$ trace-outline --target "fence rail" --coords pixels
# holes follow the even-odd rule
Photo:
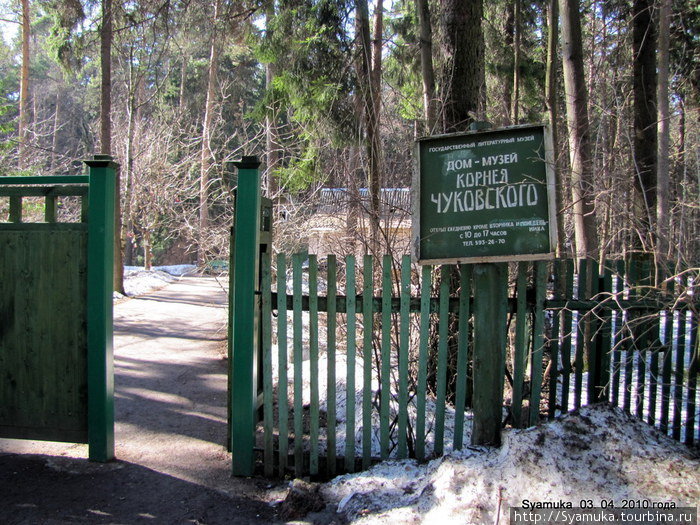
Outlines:
[[[385,256],[381,262],[365,255],[360,266],[353,255],[339,261],[331,255],[321,265],[314,255],[278,255],[274,261],[265,253],[262,258],[263,355],[263,420],[258,429],[266,475],[283,474],[293,466],[295,475],[335,475],[338,470],[353,471],[388,457],[425,459],[468,444],[472,386],[471,367],[474,336],[472,265],[415,268],[407,255],[397,262]],[[506,347],[494,342],[494,351],[505,352],[506,362],[503,378],[507,393],[503,419],[513,426],[526,426],[592,402],[610,401],[690,446],[700,440],[697,394],[698,357],[697,342],[698,310],[693,290],[698,276],[687,274],[667,281],[664,292],[650,286],[645,264],[613,263],[599,276],[596,264],[581,265],[580,275],[591,275],[588,294],[571,260],[513,264],[506,295],[495,299],[507,301]]]

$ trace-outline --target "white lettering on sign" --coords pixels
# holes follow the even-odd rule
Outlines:
[[[517,153],[512,153],[508,154],[492,155],[482,157],[482,166],[495,166],[505,164],[509,164],[514,163],[518,161],[518,157]]]
[[[502,169],[496,169],[463,173],[458,174],[456,180],[456,188],[467,188],[477,186],[488,186],[498,184],[508,184],[508,170],[504,168]]]
[[[523,184],[483,188],[471,190],[433,193],[429,197],[436,206],[437,214],[465,212],[529,206],[536,206],[540,200],[535,183]]]
[[[472,159],[457,159],[455,160],[449,160],[447,163],[446,171],[453,171],[465,169],[470,169],[472,166]]]

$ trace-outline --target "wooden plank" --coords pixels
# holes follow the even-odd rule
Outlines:
[[[384,255],[382,262],[382,307],[381,340],[381,383],[380,406],[380,459],[387,459],[389,455],[390,431],[391,373],[391,309],[392,287],[391,275],[392,265],[391,255]]]
[[[371,255],[364,255],[363,260],[363,302],[362,309],[364,330],[363,335],[363,396],[362,403],[363,425],[363,440],[362,469],[368,469],[371,463],[372,445],[372,377],[373,373],[372,362],[372,344],[374,328],[373,295],[373,268],[374,260]]]
[[[0,185],[53,185],[76,184],[88,184],[90,180],[89,176],[83,175],[46,175],[42,176],[4,176],[0,177]]]
[[[75,231],[82,232],[87,232],[89,226],[85,223],[0,223],[0,232],[71,232]]]
[[[687,316],[685,311],[680,311],[678,317],[678,335],[676,341],[674,375],[673,404],[672,437],[677,440],[681,441],[682,419],[683,387],[685,372],[685,358],[686,340]],[[680,277],[679,290],[685,290],[687,285],[687,277],[684,275]]]
[[[469,380],[468,371],[468,353],[470,306],[472,266],[462,264],[460,268],[460,281],[458,325],[457,382],[455,396],[455,415],[453,448],[460,451],[463,447],[464,421],[467,385]]]
[[[21,196],[11,196],[10,199],[10,206],[9,221],[12,223],[22,223],[22,202],[23,200]]]
[[[558,380],[559,376],[559,366],[560,326],[562,311],[553,312],[552,318],[551,339],[549,340],[550,358],[549,392],[548,405],[548,419],[556,417]],[[563,289],[562,274],[562,270],[565,263],[563,260],[557,260],[552,263],[553,280],[553,298],[559,300],[561,299]]]
[[[585,356],[585,362],[588,368],[588,376],[586,397],[588,405],[600,401],[599,397],[603,386],[600,381],[600,355],[598,347],[600,343],[599,320],[600,314],[595,310],[586,314],[584,321],[585,323],[584,333],[586,334],[584,342]],[[600,285],[599,276],[599,266],[596,260],[588,259],[587,271],[591,282],[590,298],[599,302],[598,294]]]
[[[602,399],[610,402],[610,358],[612,350],[612,320],[613,314],[612,310],[603,310],[600,315],[601,317],[601,333],[598,351],[600,356],[599,381],[601,388]],[[602,280],[602,301],[609,301],[610,294],[613,293],[613,273],[611,267],[606,267],[604,273]]]
[[[649,321],[645,318],[649,315],[649,311],[640,313],[644,319],[637,323],[635,338],[637,355],[637,384],[635,401],[636,417],[642,420],[644,419],[644,407],[646,382],[647,355],[649,340]],[[639,286],[648,286],[652,283],[649,282],[650,269],[648,264],[648,260],[639,261],[639,269],[638,280],[635,284]]]
[[[397,458],[402,459],[408,458],[407,438],[408,416],[408,385],[409,379],[408,372],[409,350],[410,319],[409,314],[411,290],[411,259],[409,255],[404,255],[401,260],[401,274],[400,297],[401,302],[399,343],[398,354],[398,429]]]
[[[504,264],[479,264],[474,266],[473,279],[475,287],[473,308],[474,319],[474,415],[471,445],[488,445],[499,446],[501,442],[506,336],[506,307],[508,299],[508,266]]]
[[[293,380],[294,396],[294,460],[295,474],[298,478],[304,475],[303,461],[304,457],[303,450],[303,350],[302,346],[303,332],[301,300],[302,290],[302,264],[307,255],[304,254],[295,254],[292,259],[293,273],[293,293],[294,297],[293,312],[293,350],[294,372]]]
[[[85,328],[86,320],[86,263],[87,239],[85,231],[0,231],[0,345],[4,349],[0,356],[0,374],[4,378],[0,385],[0,432],[3,437],[26,438],[87,443],[87,344]]]
[[[622,310],[615,310],[613,314],[614,324],[612,330],[612,338],[611,343],[612,347],[611,382],[611,403],[615,406],[619,405],[620,383],[621,349],[623,334],[624,317]],[[623,259],[615,262],[615,279],[612,291],[614,295],[613,301],[616,302],[621,299],[624,286],[624,276],[625,268]]]
[[[582,403],[584,356],[584,343],[586,335],[585,328],[586,324],[584,314],[578,310],[576,318],[576,330],[577,338],[575,347],[574,390],[574,409],[580,408]],[[585,282],[589,264],[589,260],[583,258],[579,263],[579,270],[577,275],[578,283],[578,299],[588,299],[585,295]]]
[[[534,266],[535,276],[535,301],[533,327],[533,339],[531,365],[531,392],[529,424],[534,426],[539,421],[540,401],[543,372],[544,330],[544,303],[546,295],[547,281],[547,267],[548,265],[546,261],[537,261]]]
[[[438,347],[437,377],[436,380],[437,385],[435,419],[435,436],[434,453],[439,456],[443,454],[444,450],[444,430],[445,416],[448,342],[449,314],[450,275],[453,267],[449,265],[442,265],[440,272],[439,302]]]
[[[329,255],[327,259],[327,293],[328,301],[327,324],[327,350],[328,354],[327,375],[327,472],[330,477],[335,476],[336,472],[336,369],[336,331],[337,327],[336,308],[337,284],[337,261],[335,255]]]
[[[661,400],[659,428],[662,433],[667,434],[668,432],[669,414],[671,387],[673,347],[674,311],[670,309],[664,312],[664,317],[662,322],[664,330],[663,347],[663,353],[661,377],[662,386],[661,387]],[[672,295],[672,283],[669,283],[669,291]]]
[[[309,255],[309,295],[310,301],[309,324],[310,387],[310,455],[309,472],[311,476],[317,476],[319,471],[319,446],[318,442],[319,434],[319,385],[318,314],[318,264],[316,255]]]
[[[278,293],[277,300],[278,368],[278,399],[279,465],[279,476],[283,478],[286,472],[288,460],[288,445],[289,441],[288,418],[288,345],[286,289],[287,284],[286,275],[286,256],[280,252],[277,257],[277,287]]]
[[[264,472],[266,477],[272,477],[274,470],[274,448],[273,389],[272,366],[272,341],[271,274],[271,261],[269,252],[262,252],[261,257],[261,267],[262,271],[261,280],[262,308],[262,349],[263,371],[263,419],[264,441]]]
[[[77,196],[88,196],[88,186],[45,186],[41,187],[31,186],[22,186],[18,187],[0,186],[0,197],[12,197],[16,196],[39,197]]]
[[[50,223],[56,223],[56,208],[57,198],[54,196],[47,196],[45,199],[45,211],[44,218],[45,222]]]
[[[562,413],[568,412],[569,408],[569,394],[571,375],[571,359],[572,327],[572,311],[565,307],[560,314],[561,322],[561,331],[562,342],[561,347],[562,369],[562,385],[561,408]],[[574,283],[573,260],[569,260],[564,263],[562,277],[565,289],[565,298],[573,298]]]
[[[632,388],[635,352],[633,339],[634,333],[631,325],[634,323],[633,313],[628,311],[624,315],[625,329],[624,327],[625,342],[623,346],[625,351],[624,368],[624,382],[623,409],[630,414],[632,403]],[[626,275],[627,295],[630,300],[635,300],[638,294],[635,288],[635,284],[638,279],[638,274],[635,265],[626,266]]]
[[[698,374],[700,367],[700,343],[698,339],[698,319],[696,314],[692,314],[690,319],[689,342],[689,347],[692,354],[688,372],[688,389],[686,409],[686,433],[684,441],[686,445],[691,446],[695,443],[696,423],[696,405]],[[696,293],[698,289],[697,284],[693,288]],[[700,432],[700,426],[697,431]]]
[[[425,459],[425,432],[427,377],[428,348],[430,321],[431,283],[431,277],[432,267],[428,265],[421,266],[421,280],[420,291],[421,301],[418,369],[416,391],[416,457],[419,461]]]
[[[347,349],[346,398],[346,434],[344,467],[347,472],[354,472],[355,446],[354,440],[355,436],[355,370],[356,348],[356,303],[354,299],[356,295],[355,274],[355,256],[349,255],[346,259],[346,294],[349,299],[347,303]]]
[[[519,428],[526,422],[522,420],[522,409],[523,387],[528,360],[529,348],[528,328],[527,289],[527,282],[529,262],[519,262],[516,285],[516,302],[517,306],[516,314],[515,337],[513,364],[513,384],[511,410],[514,427]]]

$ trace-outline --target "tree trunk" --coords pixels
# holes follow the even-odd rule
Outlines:
[[[576,247],[576,255],[579,260],[587,257],[597,258],[598,241],[595,217],[593,180],[591,161],[590,133],[587,106],[588,104],[583,62],[582,43],[579,7],[577,0],[558,0],[561,14],[561,29],[563,64],[568,128],[569,132],[569,150],[571,169],[571,180]]]
[[[52,135],[52,148],[50,170],[53,174],[57,170],[59,155],[58,156],[59,138],[59,132],[61,125],[60,113],[61,99],[61,95],[60,91],[57,91],[55,99],[55,108]]]
[[[434,69],[433,65],[432,48],[432,30],[428,0],[418,0],[417,4],[420,30],[420,46],[421,68],[423,91],[423,98],[424,114],[428,135],[434,133],[437,119],[436,110]]]
[[[521,33],[520,25],[521,25],[521,0],[514,0],[513,42],[513,86],[511,112],[511,122],[516,125],[519,123],[519,104],[520,68],[520,55],[521,51],[520,47]]]
[[[669,39],[671,8],[671,0],[662,0],[659,19],[658,82],[658,154],[657,177],[657,198],[656,217],[658,229],[657,250],[657,269],[667,259],[669,250],[670,216],[669,192],[670,180],[669,144],[670,140],[669,82]]]
[[[444,99],[444,133],[466,131],[470,123],[477,118],[484,72],[484,51],[483,32],[481,22],[483,15],[483,0],[444,0],[441,4],[440,22],[442,31],[442,39],[441,54],[444,60],[441,76],[445,92]]]
[[[265,123],[266,127],[266,168],[267,194],[269,198],[273,198],[277,192],[278,186],[274,177],[274,171],[280,159],[280,155],[277,137],[276,118],[276,104],[272,95],[267,110]],[[274,75],[274,67],[272,63],[265,64],[266,79],[265,86],[266,91],[272,94]],[[271,22],[275,15],[274,7],[274,3],[270,3],[266,11],[266,38],[270,39],[272,35]]]
[[[549,0],[547,16],[548,29],[547,42],[547,58],[545,82],[545,98],[549,119],[549,125],[554,153],[555,164],[554,168],[558,209],[556,215],[558,233],[556,251],[557,257],[562,257],[564,252],[564,238],[565,234],[563,209],[564,203],[564,186],[561,179],[561,167],[559,161],[559,139],[557,127],[558,119],[558,102],[556,81],[557,77],[557,46],[559,26],[559,13],[557,0]]]
[[[655,236],[653,232],[656,209],[656,170],[657,158],[656,93],[657,85],[656,62],[656,28],[653,18],[654,0],[634,0],[632,8],[633,80],[634,115],[634,134],[633,139],[635,172],[634,176],[635,202],[634,216],[637,223],[637,248],[648,250],[655,245]]]
[[[380,119],[381,83],[381,58],[383,23],[383,0],[377,0],[374,23],[374,40],[370,39],[369,17],[367,0],[358,0],[357,5],[357,22],[360,44],[361,82],[363,86],[364,100],[364,116],[368,162],[368,189],[370,201],[370,251],[379,257],[380,207],[381,139],[379,128]]]
[[[202,129],[201,163],[200,172],[200,186],[199,190],[200,198],[199,223],[199,243],[198,258],[200,264],[204,262],[204,248],[203,244],[209,224],[209,212],[208,197],[209,175],[213,154],[211,147],[211,131],[216,99],[216,87],[220,49],[219,37],[217,29],[220,5],[219,0],[216,0],[210,50],[210,59],[208,75],[207,94]]]
[[[22,57],[20,83],[19,118],[18,134],[19,142],[19,146],[18,165],[19,169],[26,169],[28,165],[27,153],[28,127],[29,72],[30,54],[30,32],[31,28],[30,23],[29,0],[22,0]]]
[[[100,72],[101,76],[100,97],[100,154],[112,155],[111,140],[111,55],[113,33],[112,0],[102,0],[102,25],[100,31]],[[114,290],[120,293],[124,293],[123,274],[123,262],[121,236],[122,227],[121,214],[121,194],[120,171],[118,168],[115,183],[115,207],[114,264],[114,277],[113,282]]]
[[[126,187],[124,216],[126,220],[126,226],[124,234],[126,264],[130,266],[134,264],[134,252],[133,248],[134,236],[134,212],[133,208],[134,192],[134,143],[137,88],[134,84],[133,55],[129,57],[128,80],[127,121],[127,136],[125,157],[126,179]]]

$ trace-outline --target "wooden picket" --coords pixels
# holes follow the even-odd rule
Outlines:
[[[263,330],[264,416],[259,428],[265,475],[285,475],[291,462],[295,476],[333,476],[339,471],[352,472],[388,457],[427,459],[464,446],[465,427],[469,429],[471,397],[473,271],[470,265],[415,268],[407,255],[396,261],[385,255],[379,265],[373,256],[364,256],[358,269],[354,255],[338,261],[334,255],[320,261],[314,255],[277,256],[275,280],[269,257],[263,258],[262,287],[262,314],[269,328]],[[571,260],[514,264],[508,296],[502,297],[513,320],[509,337],[512,353],[506,364],[508,422],[515,427],[531,425],[590,403],[608,400],[684,442],[693,443],[700,431],[697,394],[697,313],[688,316],[689,303],[660,303],[641,276],[649,269],[643,265],[610,264],[599,276],[596,264],[585,262],[576,267]],[[667,288],[667,296],[694,283],[682,279]],[[287,294],[287,262],[291,260],[291,294]],[[590,295],[585,294],[588,271]],[[452,349],[449,335],[457,335]],[[288,335],[288,313],[293,331]],[[271,356],[277,355],[276,371]],[[289,429],[290,409],[293,423]]]

